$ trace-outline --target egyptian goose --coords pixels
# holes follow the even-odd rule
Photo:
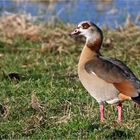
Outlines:
[[[131,99],[137,103],[140,104],[140,82],[132,72],[124,63],[119,60],[110,58],[106,58],[104,57],[100,54],[100,50],[103,40],[103,35],[101,30],[98,26],[93,23],[89,21],[84,21],[78,24],[77,28],[69,35],[74,36],[81,35],[86,37],[86,42],[81,54],[78,65],[78,75],[80,80],[82,84],[85,88],[90,94],[90,95],[96,99],[100,106],[100,119],[102,123],[104,120],[104,103],[106,102],[109,104],[115,104],[117,105],[118,115],[118,122],[121,122],[122,118],[122,101],[126,100],[127,99]]]

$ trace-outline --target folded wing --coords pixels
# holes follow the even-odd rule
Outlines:
[[[140,96],[139,94],[140,92],[140,82],[129,68],[124,64],[120,61],[116,59],[108,59],[101,57],[96,57],[98,58],[89,61],[85,64],[85,68],[87,72],[92,74],[93,73],[97,75],[100,78],[104,80],[109,83],[112,83],[121,93],[130,97],[135,97],[133,98]]]

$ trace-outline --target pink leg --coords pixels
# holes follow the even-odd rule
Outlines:
[[[105,120],[104,115],[104,104],[101,104],[100,107],[100,121],[103,122]]]
[[[121,123],[122,119],[122,104],[120,102],[117,106],[118,114],[118,123]]]

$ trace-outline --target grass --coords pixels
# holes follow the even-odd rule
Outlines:
[[[0,123],[0,139],[96,139],[103,139],[108,140],[112,139],[139,140],[140,136],[140,108],[130,101],[123,102],[123,121],[121,125],[116,122],[117,112],[115,107],[110,105],[106,105],[106,120],[104,123],[100,123],[99,118],[99,108],[98,104],[85,90],[80,83],[77,76],[77,65],[80,52],[83,45],[75,42],[68,44],[64,41],[72,41],[67,35],[63,35],[62,31],[65,31],[65,27],[59,27],[59,29],[54,29],[55,34],[58,38],[53,37],[55,42],[60,39],[63,38],[62,42],[59,42],[59,46],[52,47],[44,50],[46,52],[41,52],[41,41],[36,41],[28,40],[21,37],[15,37],[13,43],[10,47],[6,43],[0,42],[0,51],[2,55],[0,59],[0,74],[1,78],[0,85],[1,92],[0,93],[1,110]],[[140,63],[139,54],[131,52],[131,45],[135,44],[136,47],[140,42],[139,38],[134,34],[130,37],[125,37],[118,31],[105,31],[104,47],[101,52],[108,57],[112,56],[122,60],[129,65],[129,66],[140,79]],[[21,78],[17,81],[16,76],[8,77],[12,73],[16,74]],[[36,93],[36,103],[32,98],[33,93]],[[106,40],[106,38],[113,39],[109,44]],[[61,47],[61,51],[58,51],[58,47]],[[36,107],[43,108],[41,111]],[[45,32],[49,34],[49,29]],[[48,39],[53,38],[51,35]],[[123,33],[127,33],[126,29]],[[60,32],[60,35],[56,34]],[[33,106],[32,101],[35,105]]]

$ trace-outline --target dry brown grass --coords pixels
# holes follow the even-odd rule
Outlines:
[[[73,45],[77,43],[77,39],[79,43],[83,43],[83,39],[76,38],[75,37],[76,41],[70,37],[69,38],[69,33],[74,29],[74,25],[66,24],[68,25],[63,25],[53,26],[46,24],[47,25],[40,24],[36,24],[32,22],[32,18],[30,16],[30,20],[27,15],[23,15],[11,14],[12,15],[4,16],[0,17],[0,41],[12,45],[13,41],[15,38],[20,36],[26,39],[28,39],[34,41],[40,41],[41,43],[41,52],[44,52],[49,49],[54,49],[60,52],[63,51],[67,51],[67,46]],[[103,28],[103,31],[105,35],[103,46],[110,49],[114,47],[115,45],[116,47],[119,41],[121,46],[122,44],[126,50],[127,49],[130,54],[140,56],[140,38],[139,40],[140,32],[140,27],[135,25],[131,23],[127,20],[124,27],[121,27],[117,29],[112,30],[106,29],[108,28]],[[134,41],[131,40],[135,39],[134,40]],[[1,56],[2,58],[2,53]]]

